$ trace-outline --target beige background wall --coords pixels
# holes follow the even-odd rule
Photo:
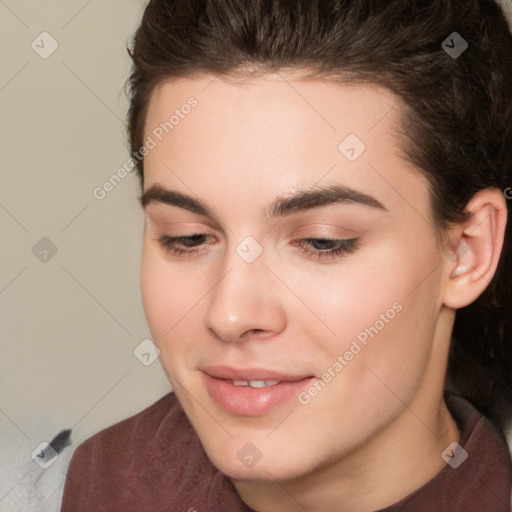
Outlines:
[[[0,226],[3,238],[0,278],[1,335],[0,384],[0,511],[58,510],[65,470],[74,447],[95,432],[146,407],[170,389],[158,362],[145,367],[133,354],[134,349],[150,335],[144,319],[139,289],[139,269],[142,214],[137,201],[139,191],[137,178],[131,173],[101,200],[92,193],[128,160],[123,124],[128,106],[122,89],[130,68],[125,48],[143,8],[144,0],[0,0],[0,56],[2,61],[0,80],[0,143],[1,153]],[[62,428],[73,428],[72,445],[46,470],[39,468],[30,455],[42,441],[50,441]]]
[[[92,193],[127,161],[128,153],[123,133],[127,104],[123,89],[130,68],[125,48],[144,6],[143,0],[48,1],[0,1],[0,62],[0,146],[1,150],[0,227],[3,237],[0,276],[1,339],[0,378],[0,511],[58,510],[56,502],[72,448],[98,430],[132,414],[150,404],[171,389],[157,361],[146,368],[132,352],[149,334],[142,309],[139,288],[140,239],[144,223],[138,201],[139,185],[135,174],[130,174],[100,201]],[[73,446],[45,471],[31,459],[31,452],[43,441],[50,441],[62,428],[73,428]],[[59,44],[56,50],[48,56],[53,44],[44,30]],[[29,493],[39,475],[38,489]],[[47,506],[38,498],[47,494]]]

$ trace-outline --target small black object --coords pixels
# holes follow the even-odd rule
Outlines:
[[[55,436],[49,443],[49,444],[56,452],[60,454],[67,446],[71,445],[71,440],[70,440],[72,429],[64,429]]]

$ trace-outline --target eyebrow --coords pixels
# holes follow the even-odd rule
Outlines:
[[[304,211],[336,204],[358,204],[381,211],[388,212],[388,210],[382,203],[372,196],[342,185],[335,184],[327,186],[311,188],[299,191],[289,196],[277,198],[269,207],[265,213],[269,219],[280,218]],[[187,194],[167,189],[155,184],[148,189],[140,198],[143,209],[152,203],[159,203],[174,206],[185,209],[193,213],[212,219],[218,218],[205,203]]]

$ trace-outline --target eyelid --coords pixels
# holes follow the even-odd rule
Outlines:
[[[184,236],[188,236],[196,234],[203,234],[218,237],[216,229],[204,222],[190,221],[169,220],[164,216],[159,215],[155,216],[150,215],[150,222],[155,230],[162,234],[167,234],[174,237]]]
[[[207,219],[196,221],[175,220],[176,217],[185,216],[190,218],[190,214],[195,217],[198,215],[186,211],[171,205],[165,205],[158,203],[149,203],[144,210],[148,218],[157,226],[173,226],[177,224],[206,226],[206,229],[210,229],[217,232],[225,230],[213,220]],[[314,217],[325,216],[328,212],[322,212],[322,208],[318,211],[310,210],[298,212],[287,219],[283,219],[281,224],[291,222],[296,223],[301,222],[300,226],[294,229],[291,236],[295,236],[296,230],[304,228],[317,227],[325,227],[332,229],[340,230],[348,236],[353,236],[357,232],[345,226],[319,221],[302,224],[301,220],[305,220],[304,216],[314,215]],[[357,220],[358,229],[364,226],[359,226],[361,221]],[[334,205],[329,205],[323,208],[328,209]],[[232,231],[228,226],[226,231]],[[345,235],[341,234],[336,236],[342,237]]]
[[[359,238],[361,234],[356,234],[356,231],[331,224],[314,223],[306,225],[302,225],[294,230],[291,234],[282,236],[282,241],[287,243],[291,240],[319,239],[336,240],[349,240]],[[221,237],[210,228],[201,223],[191,222],[175,222],[171,223],[164,223],[162,227],[156,226],[159,233],[159,237],[173,238],[177,239],[182,238],[187,238],[199,235],[203,235],[218,242]],[[168,229],[174,225],[185,225],[186,227],[181,233],[179,229]],[[337,233],[325,231],[325,227],[333,227],[337,229]],[[311,228],[316,227],[302,234],[301,230],[305,228]]]
[[[294,230],[291,235],[291,237],[310,238],[356,238],[356,231],[348,228],[326,223],[310,223],[312,224],[302,225]],[[301,230],[307,227],[309,231],[303,234]],[[335,232],[329,231],[323,231],[327,228],[335,229]]]

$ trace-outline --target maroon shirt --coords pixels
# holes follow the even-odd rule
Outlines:
[[[250,512],[251,508],[245,505],[228,478],[211,464],[174,393],[169,393],[141,412],[99,432],[78,446],[70,462],[62,502],[61,512]],[[460,443],[470,456],[455,470],[448,464],[426,484],[399,502],[378,512],[509,512],[512,475],[510,454],[503,434],[463,398],[447,393],[446,402],[461,431]]]

